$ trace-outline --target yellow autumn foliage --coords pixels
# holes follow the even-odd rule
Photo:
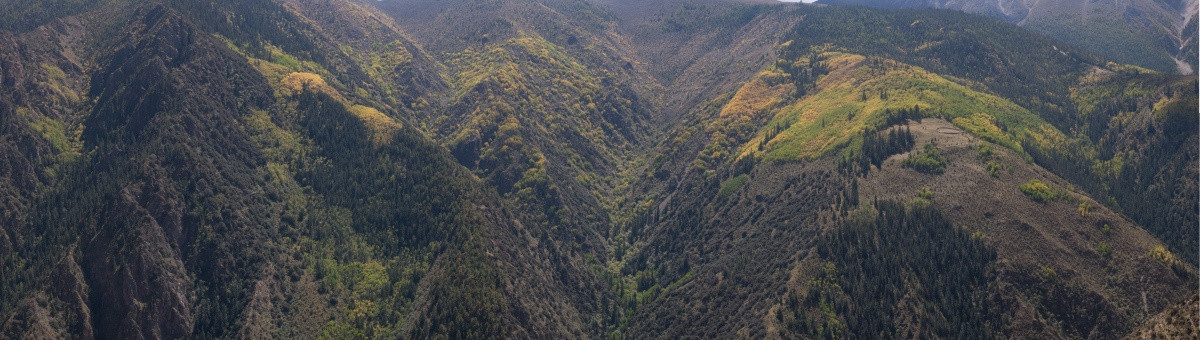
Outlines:
[[[390,142],[395,135],[400,130],[401,125],[392,118],[386,115],[374,108],[361,105],[354,105],[349,107],[349,111],[362,121],[365,126],[371,131],[373,142],[377,145],[381,145]]]
[[[765,71],[740,88],[734,96],[721,111],[720,116],[725,117],[735,115],[752,116],[764,113],[768,109],[780,104],[795,87],[793,84],[788,83],[772,86],[764,79],[773,75],[769,71]]]
[[[296,95],[305,91],[313,91],[322,92],[331,96],[340,101],[345,101],[338,91],[329,86],[323,78],[317,74],[305,72],[292,72],[281,80],[282,87],[292,95]]]

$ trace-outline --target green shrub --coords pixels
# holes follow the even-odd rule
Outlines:
[[[1085,202],[1081,202],[1078,206],[1078,211],[1080,212],[1081,216],[1086,216],[1091,212],[1092,208],[1092,207],[1089,203]]]
[[[933,174],[941,174],[944,172],[946,163],[943,157],[933,143],[924,145],[923,150],[913,152],[902,162],[902,166],[910,168],[922,173]]]
[[[932,200],[934,198],[934,194],[932,190],[928,187],[922,187],[918,192],[917,194],[920,198],[928,200]]]
[[[1109,244],[1105,243],[1101,242],[1103,243],[1099,243],[1096,247],[1096,252],[1103,257],[1107,257],[1111,256],[1112,252],[1111,246]]]
[[[914,209],[925,209],[929,208],[932,204],[929,200],[919,197],[915,197],[908,200],[905,204],[905,206]]]
[[[1045,266],[1041,267],[1041,277],[1046,280],[1051,280],[1057,278],[1057,274],[1055,270],[1054,269],[1049,267]]]
[[[1031,199],[1038,202],[1043,203],[1063,198],[1066,195],[1060,190],[1053,187],[1048,184],[1036,179],[1035,179],[1023,184],[1018,188],[1027,196]]]
[[[999,178],[1000,174],[1007,168],[1003,165],[995,161],[990,161],[985,164],[985,168],[991,176],[995,178]]]
[[[1179,261],[1177,257],[1163,246],[1161,245],[1156,245],[1150,250],[1149,255],[1152,258],[1161,262],[1165,264],[1171,264]]]
[[[742,187],[748,179],[749,175],[743,174],[729,179],[724,182],[718,192],[718,196],[722,198],[728,197],[734,192]]]
[[[995,153],[994,149],[990,143],[985,142],[981,142],[978,146],[978,155],[980,159],[985,160],[991,160]]]

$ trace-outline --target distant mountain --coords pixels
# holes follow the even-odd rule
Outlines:
[[[1197,71],[1196,41],[1198,33],[1196,25],[1198,3],[1194,0],[1131,0],[1097,1],[1078,0],[1026,1],[975,0],[955,1],[933,0],[821,0],[820,3],[870,6],[884,8],[927,8],[950,9],[985,15],[1005,20],[1075,45],[1118,62],[1136,65],[1163,72],[1191,73]]]
[[[0,1],[0,338],[1010,338],[1115,338],[1129,335],[1188,332],[1178,311],[1196,302],[1197,220],[1197,77],[1151,72],[993,18],[953,11],[786,4],[763,0],[242,0]]]

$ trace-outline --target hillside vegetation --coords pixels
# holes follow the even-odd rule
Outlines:
[[[955,12],[802,5],[752,0],[446,0],[46,1],[2,2],[0,20],[0,338],[897,338],[1110,338],[1176,330],[1179,304],[1196,291],[1196,221],[1196,80],[1109,61],[1002,21]]]
[[[822,0],[821,3],[839,5],[859,5],[883,8],[933,8],[955,10],[979,14],[1015,24],[1064,42],[1077,46],[1094,54],[1112,60],[1171,74],[1188,74],[1196,70],[1195,48],[1187,48],[1189,40],[1194,41],[1197,31],[1193,23],[1196,19],[1196,1],[1129,0],[1094,2],[1067,0],[1029,0],[1007,1],[973,0],[967,1],[925,0]]]

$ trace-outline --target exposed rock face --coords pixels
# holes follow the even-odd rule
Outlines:
[[[179,255],[172,247],[167,235],[173,226],[178,233],[178,210],[168,200],[177,199],[162,191],[163,179],[158,177],[155,182],[135,185],[123,189],[111,207],[109,217],[99,225],[99,233],[85,243],[86,272],[93,289],[93,304],[99,312],[95,317],[99,333],[124,338],[179,338],[191,334],[195,316],[188,291],[191,284]],[[161,221],[152,215],[165,213],[167,218]]]

